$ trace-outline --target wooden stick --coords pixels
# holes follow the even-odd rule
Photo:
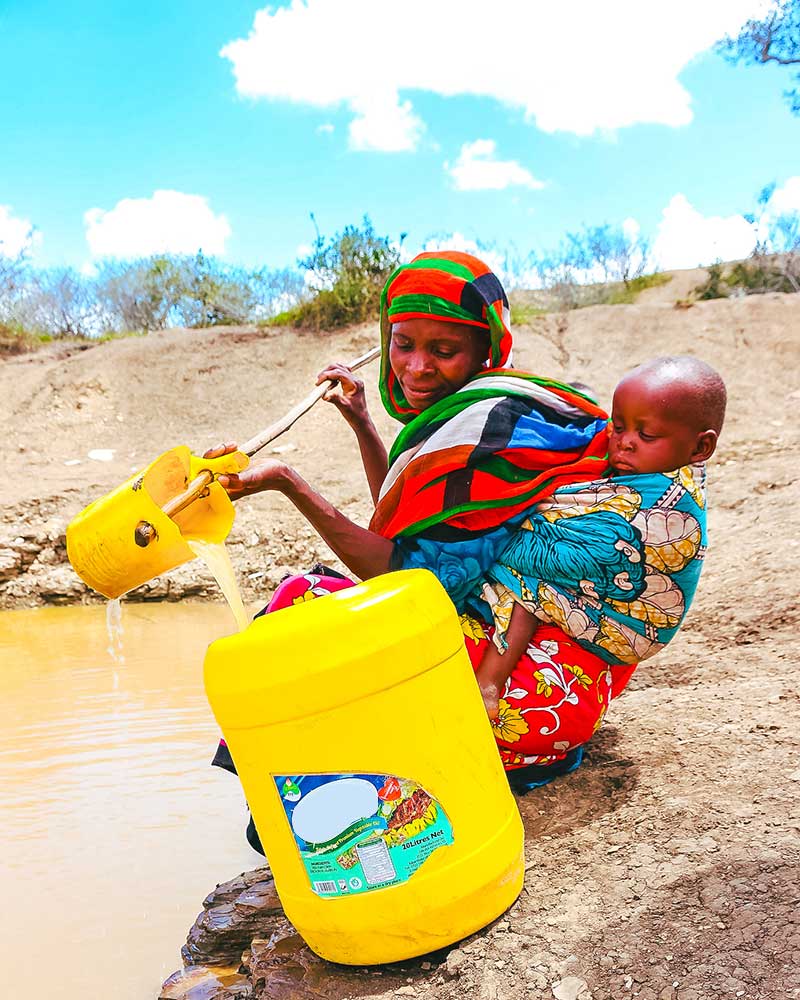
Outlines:
[[[239,450],[249,456],[253,455],[266,445],[289,429],[304,414],[310,409],[332,388],[337,384],[335,380],[326,380],[318,386],[306,397],[294,407],[283,417],[269,426],[259,434],[243,444]],[[367,364],[379,356],[381,352],[380,346],[376,346],[366,353],[350,363],[347,367],[353,371]]]
[[[245,443],[239,450],[250,457],[287,430],[304,414],[309,410],[332,388],[336,385],[336,380],[325,380],[284,416]],[[170,499],[163,507],[164,513],[171,518],[198,499],[213,481],[214,477],[210,470],[202,470],[182,493]],[[149,544],[155,535],[155,529],[147,522],[140,522],[135,531],[136,543],[143,547]],[[353,371],[369,363],[380,355],[382,347],[376,346],[346,366]]]

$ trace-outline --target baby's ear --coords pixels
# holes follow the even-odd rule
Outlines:
[[[693,454],[691,458],[692,463],[707,461],[712,456],[716,449],[718,438],[717,431],[710,429],[699,433]]]

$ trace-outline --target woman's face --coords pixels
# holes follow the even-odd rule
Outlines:
[[[423,410],[459,389],[482,368],[489,355],[489,333],[476,327],[429,318],[416,318],[392,324],[389,357],[391,367],[410,406],[417,410]]]

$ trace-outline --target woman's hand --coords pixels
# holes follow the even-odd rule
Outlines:
[[[324,400],[334,404],[348,423],[355,428],[365,424],[370,420],[369,416],[364,385],[363,381],[355,375],[345,364],[335,363],[326,367],[317,377],[316,384],[318,385],[327,380],[335,381],[339,384],[333,387],[323,396]]]
[[[267,459],[257,465],[250,466],[240,473],[219,474],[217,480],[233,501],[257,493],[270,490],[282,490],[288,481],[289,466],[275,459]],[[207,450],[204,454],[203,458],[215,458],[237,451],[237,444],[227,443]]]

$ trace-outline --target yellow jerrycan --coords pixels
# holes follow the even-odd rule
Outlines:
[[[199,539],[210,542],[223,542],[234,522],[234,508],[224,488],[215,480],[206,488],[208,492],[171,518],[161,509],[167,502],[180,494],[204,469],[216,474],[241,471],[249,463],[246,455],[236,452],[214,459],[205,459],[192,455],[187,446],[178,446],[165,453],[112,492],[88,505],[68,526],[66,536],[68,558],[79,577],[89,586],[107,598],[114,599],[155,577],[195,557],[185,539]],[[145,522],[151,529],[149,545],[136,543],[136,528]]]
[[[458,616],[440,583],[429,571],[416,569],[398,572],[258,618],[242,633],[213,642],[205,660],[205,689],[237,768],[287,916],[315,953],[333,962],[360,965],[404,960],[452,944],[491,922],[513,903],[523,886],[523,826],[508,785],[466,650]]]

